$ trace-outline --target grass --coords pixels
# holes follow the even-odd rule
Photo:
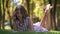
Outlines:
[[[14,32],[6,30],[0,30],[0,34],[60,34],[60,31],[55,31],[43,32],[19,32],[21,31],[17,32]]]
[[[17,32],[9,31],[11,30],[10,26],[5,26],[5,30],[0,30],[0,34],[60,34],[60,31],[50,30],[52,31],[46,32],[20,32],[22,31]]]
[[[46,32],[25,32],[27,31],[23,32],[19,31],[20,32],[9,31],[11,30],[10,26],[5,26],[5,30],[0,30],[0,34],[60,34],[60,31],[50,30],[52,31]]]

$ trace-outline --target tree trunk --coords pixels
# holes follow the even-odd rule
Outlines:
[[[7,12],[9,17],[9,21],[10,23],[11,29],[13,29],[12,22],[11,15],[12,15],[11,11],[12,12],[11,8],[12,10],[12,0],[7,0],[6,5],[7,3]]]
[[[30,0],[26,0],[27,6],[27,8],[29,16],[30,16]]]
[[[52,8],[50,11],[50,17],[51,29],[53,29],[53,21],[52,18],[53,20],[52,16],[53,12],[52,14]],[[52,7],[52,0],[48,0],[49,1],[49,5],[50,3]]]
[[[54,3],[53,15],[54,27],[55,30],[57,30],[56,23],[56,17],[55,19],[56,14],[56,10],[57,0],[55,0]]]
[[[0,28],[1,30],[2,18],[2,0],[0,0]]]
[[[2,27],[4,30],[4,26],[5,18],[5,4],[6,0],[2,0],[3,8],[3,20]]]

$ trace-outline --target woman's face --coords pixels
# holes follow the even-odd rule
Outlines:
[[[19,9],[17,12],[17,16],[19,19],[22,18],[22,15]]]

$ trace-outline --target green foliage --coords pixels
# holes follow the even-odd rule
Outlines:
[[[30,12],[30,13],[34,18],[34,16],[39,17],[40,20],[43,16],[43,8],[41,8],[39,7],[45,5],[43,4],[43,0],[31,0],[30,3],[32,6],[33,7],[29,6],[31,7]],[[34,6],[33,4],[34,2]]]

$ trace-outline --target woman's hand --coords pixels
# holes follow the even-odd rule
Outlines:
[[[47,4],[45,9],[45,13],[46,12],[52,8],[52,7],[54,7],[49,4]]]

